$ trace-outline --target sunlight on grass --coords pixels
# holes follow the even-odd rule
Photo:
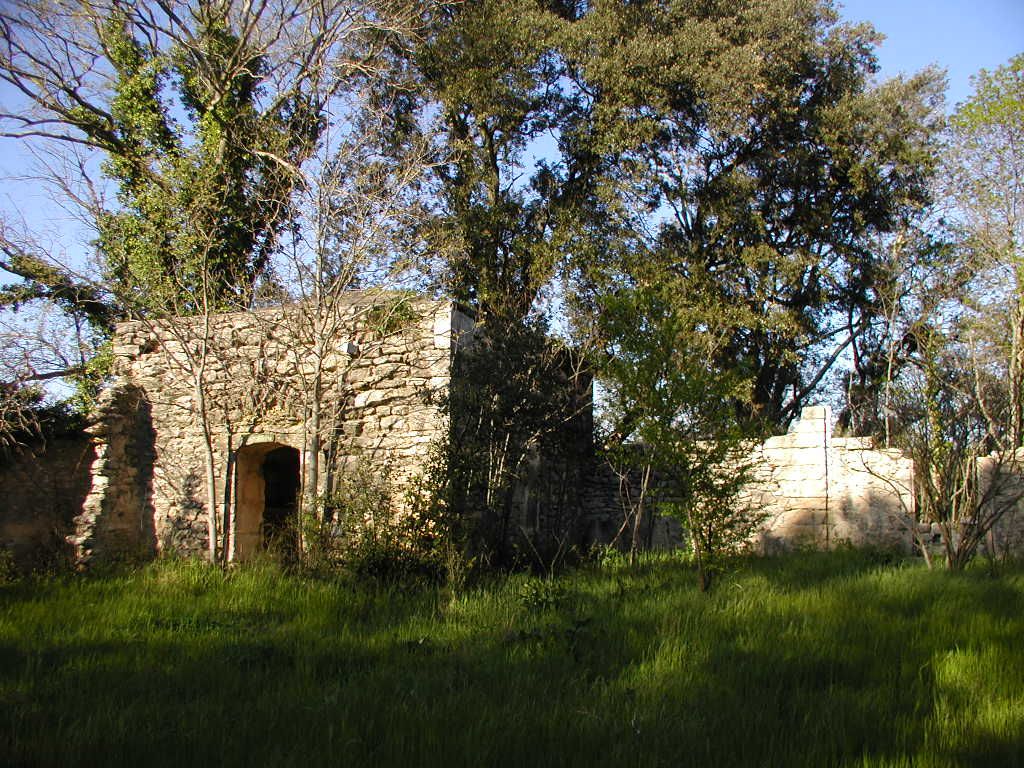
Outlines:
[[[406,588],[290,576],[268,562],[224,573],[195,561],[163,562],[125,574],[19,583],[0,588],[0,757],[12,764],[122,763],[168,765],[189,762],[240,765],[665,765],[899,766],[1014,765],[1024,760],[1024,575],[1018,570],[993,580],[980,571],[958,576],[875,562],[870,556],[841,552],[745,562],[710,595],[698,594],[689,565],[675,557],[649,557],[637,567],[587,568],[552,581],[518,574],[454,594],[443,588]]]

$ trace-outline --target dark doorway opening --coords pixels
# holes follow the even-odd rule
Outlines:
[[[267,452],[263,462],[262,471],[264,482],[264,508],[261,532],[264,548],[287,556],[297,554],[298,534],[297,504],[300,485],[300,460],[299,451],[286,445]]]
[[[299,542],[297,513],[301,481],[300,453],[297,449],[274,442],[258,442],[241,447],[236,456],[236,500],[233,536],[232,559],[243,560],[265,550],[270,550],[289,559],[297,555]]]

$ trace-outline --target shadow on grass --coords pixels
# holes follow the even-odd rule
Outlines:
[[[969,685],[990,685],[993,665],[1018,675],[1022,593],[1011,584],[950,583],[921,574],[862,567],[835,578],[776,577],[787,565],[756,564],[709,597],[696,593],[689,569],[672,564],[610,574],[581,572],[565,579],[540,608],[523,597],[531,594],[517,579],[447,603],[437,592],[372,591],[265,576],[248,585],[215,586],[171,605],[160,605],[164,588],[145,583],[154,594],[102,627],[79,634],[57,622],[32,627],[32,643],[0,636],[0,739],[8,764],[23,764],[420,765],[461,766],[676,765],[1009,764],[1023,755],[1012,737],[981,729],[943,743],[934,732],[937,711],[978,706]],[[948,653],[980,644],[989,655],[973,666]],[[970,672],[961,702],[948,692],[950,675]],[[89,599],[131,602],[108,584]],[[5,602],[4,619],[16,617],[17,600]]]

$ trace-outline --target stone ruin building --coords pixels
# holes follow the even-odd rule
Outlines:
[[[1,467],[0,546],[20,553],[66,541],[72,557],[82,563],[109,556],[205,552],[208,542],[204,448],[208,433],[221,542],[231,560],[244,559],[259,551],[296,508],[296,497],[311,464],[311,406],[317,401],[322,435],[330,436],[319,446],[317,488],[329,492],[343,474],[357,470],[391,480],[399,491],[427,471],[432,452],[458,439],[444,406],[457,374],[456,357],[473,344],[474,324],[471,315],[449,301],[352,293],[328,315],[314,316],[302,305],[217,316],[165,324],[136,321],[119,324],[114,339],[112,381],[102,395],[86,440],[63,438],[52,442],[43,461],[20,457]],[[830,548],[844,543],[913,551],[913,464],[898,451],[873,449],[870,439],[833,436],[829,408],[806,408],[787,434],[769,439],[752,452],[753,474],[744,499],[765,513],[766,521],[754,544],[766,553],[797,545]],[[534,454],[515,493],[515,526],[529,536],[560,526],[581,546],[609,540],[624,518],[619,482],[605,467],[593,443],[588,377],[579,414],[557,437],[570,448],[557,460]],[[674,546],[679,540],[673,521],[654,519],[649,538],[656,546]],[[1008,541],[1021,526],[1013,525],[1001,536]]]
[[[333,476],[359,465],[366,476],[388,476],[399,489],[425,469],[431,447],[445,441],[447,425],[441,407],[460,337],[472,328],[472,320],[450,302],[352,294],[328,316],[313,316],[303,305],[214,317],[202,360],[201,320],[169,327],[137,322],[120,323],[114,341],[114,383],[103,396],[92,433],[96,455],[91,471],[92,485],[69,538],[80,561],[108,552],[203,552],[208,545],[204,435],[200,409],[205,407],[214,458],[214,483],[228,559],[241,560],[260,550],[265,538],[292,516],[312,447],[308,421],[316,400],[325,441],[320,445],[318,488],[331,489]],[[202,364],[205,402],[199,402],[195,375]]]

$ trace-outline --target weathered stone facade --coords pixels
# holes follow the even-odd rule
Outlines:
[[[330,492],[334,477],[359,462],[389,476],[399,487],[424,470],[432,445],[446,441],[448,426],[440,405],[450,384],[453,356],[460,337],[472,328],[472,321],[452,303],[402,297],[354,294],[328,316],[312,316],[305,305],[160,324],[132,322],[119,324],[114,341],[114,383],[105,396],[92,434],[97,446],[93,486],[71,539],[82,559],[117,553],[158,551],[199,552],[207,548],[206,435],[208,431],[222,541],[232,559],[244,558],[259,548],[267,519],[300,485],[312,452],[310,421],[315,411],[321,426],[318,490]]]
[[[747,465],[750,479],[737,502],[765,521],[752,544],[759,551],[771,553],[795,547],[827,549],[843,545],[878,547],[908,552],[913,550],[913,462],[897,450],[874,450],[870,438],[833,437],[830,408],[807,407],[786,435],[774,437],[755,447],[741,464]],[[606,465],[600,467],[585,491],[597,541],[608,541],[617,534],[628,539],[629,531],[623,527],[624,516],[639,495],[640,477],[635,471],[620,477]],[[644,545],[666,550],[679,546],[685,534],[677,520],[649,513],[639,532]],[[654,474],[648,494],[648,509],[655,508],[662,495]]]
[[[435,447],[450,454],[470,423],[454,431],[445,403],[457,411],[460,376],[455,352],[471,347],[474,321],[454,304],[402,295],[353,293],[328,315],[312,315],[305,305],[160,323],[122,322],[114,336],[113,382],[102,396],[90,434],[92,450],[77,466],[91,466],[91,488],[80,482],[79,511],[67,539],[81,561],[110,556],[147,556],[164,551],[198,553],[207,550],[210,506],[206,477],[211,469],[220,545],[231,559],[244,559],[265,545],[270,525],[287,517],[300,490],[315,480],[316,494],[328,494],[346,485],[338,480],[358,474],[389,478],[398,491],[426,470]],[[913,466],[899,451],[875,450],[867,438],[834,438],[828,408],[807,408],[786,435],[771,438],[751,452],[753,474],[743,500],[768,518],[755,544],[768,552],[799,545],[826,548],[847,544],[910,551],[913,546]],[[510,527],[537,543],[586,545],[615,538],[625,518],[623,484],[594,449],[589,377],[566,377],[570,418],[536,443],[513,492]],[[648,515],[649,527],[641,531],[648,546],[676,546],[682,535],[675,521]],[[1009,543],[1024,526],[1024,509],[1016,508],[996,532]],[[13,540],[20,530],[9,512],[0,533]],[[39,517],[38,505],[26,499],[17,518]]]
[[[801,419],[793,424],[787,434],[770,438],[755,450],[751,458],[753,467],[751,482],[746,493],[746,502],[767,513],[767,521],[758,544],[767,551],[798,545],[827,549],[841,544],[911,551],[913,544],[913,462],[897,450],[875,450],[871,438],[833,437],[830,408],[818,406],[803,409]]]
[[[998,516],[997,521],[982,546],[991,554],[998,557],[1010,555],[1019,556],[1024,553],[1024,447],[1011,454],[994,454],[978,459],[979,490],[985,502],[981,513],[983,517]]]

